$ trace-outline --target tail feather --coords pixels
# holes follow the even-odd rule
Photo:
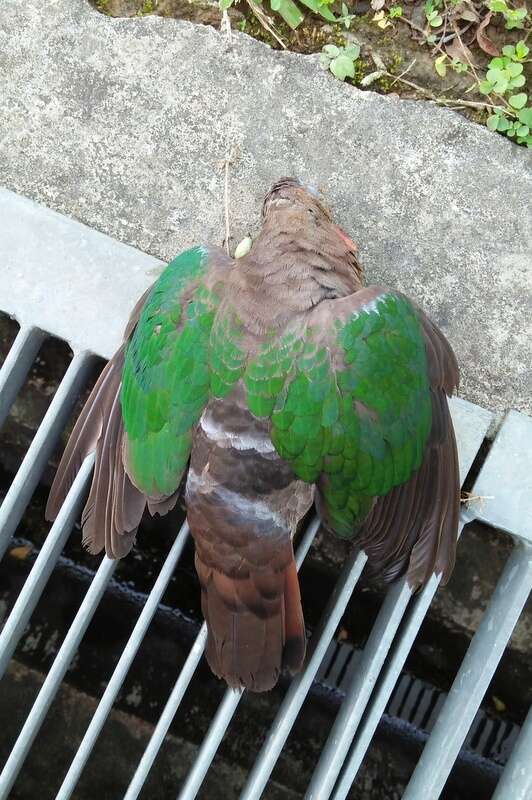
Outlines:
[[[306,642],[298,579],[293,557],[282,571],[265,570],[240,576],[225,574],[204,564],[196,553],[196,566],[202,589],[202,610],[208,626],[206,657],[213,672],[235,688],[241,687],[257,692],[269,690],[277,683],[280,672],[285,668],[296,673],[301,667],[304,659]]]

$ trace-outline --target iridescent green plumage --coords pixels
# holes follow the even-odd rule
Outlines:
[[[208,365],[209,336],[219,299],[215,287],[209,288],[202,282],[208,267],[207,250],[195,248],[182,253],[168,265],[150,292],[126,351],[120,398],[127,441],[127,458],[130,471],[136,485],[152,497],[170,495],[176,490],[188,461],[192,444],[192,429],[199,419],[209,396],[210,375]]]
[[[278,346],[275,341],[266,343],[256,358],[252,359],[244,374],[249,408],[256,414],[272,417],[272,443],[281,457],[288,461],[300,479],[319,483],[330,525],[338,535],[353,536],[357,525],[369,510],[373,497],[384,495],[394,486],[403,483],[420,465],[431,422],[431,407],[424,340],[416,313],[407,299],[394,292],[379,294],[376,300],[335,320],[331,328],[320,329],[312,324],[312,315],[302,335],[285,335]]]
[[[319,484],[329,524],[340,536],[352,536],[376,497],[405,482],[420,465],[432,421],[425,346],[418,317],[409,301],[398,293],[383,290],[356,308],[335,305],[328,318],[298,320],[281,332],[267,332],[259,346],[249,347],[235,309],[226,302],[218,311],[219,295],[203,283],[207,263],[203,249],[189,250],[171,262],[151,291],[125,354],[121,402],[128,443],[128,463],[136,484],[152,496],[168,495],[175,491],[190,454],[193,430],[210,397],[225,398],[242,379],[249,410],[257,417],[271,419],[271,439],[279,455],[289,463],[299,479]]]
[[[459,464],[447,399],[459,384],[458,364],[446,339],[421,310],[396,291],[364,284],[355,244],[334,222],[315,189],[287,177],[274,185],[264,199],[261,231],[243,257],[233,260],[219,248],[192,248],[174,259],[133,310],[121,345],[102,372],[74,428],[50,492],[46,515],[54,520],[85,458],[95,452],[95,472],[82,519],[84,542],[94,554],[104,549],[111,558],[123,557],[132,547],[144,512],[164,514],[174,506],[183,488],[207,628],[206,657],[213,671],[233,686],[262,691],[274,686],[283,667],[296,672],[303,663],[306,638],[292,539],[314,501],[321,520],[341,537],[356,537],[371,570],[390,581],[403,574],[412,588],[423,585],[434,571],[447,580],[454,564],[459,508]]]

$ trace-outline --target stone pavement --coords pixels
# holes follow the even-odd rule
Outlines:
[[[339,222],[358,243],[369,281],[395,285],[419,300],[448,334],[462,365],[462,396],[500,413],[511,407],[532,414],[531,368],[532,306],[532,153],[447,110],[420,102],[381,96],[342,84],[320,69],[317,57],[275,52],[243,34],[234,34],[232,48],[215,29],[163,18],[111,19],[99,14],[83,0],[4,0],[0,7],[0,184],[162,259],[170,259],[182,246],[208,241],[220,243],[223,236],[223,157],[234,147],[231,175],[231,223],[234,242],[257,228],[262,194],[274,180],[288,173],[322,185]]]

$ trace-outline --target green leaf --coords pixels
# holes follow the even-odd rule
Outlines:
[[[526,125],[520,125],[517,129],[517,135],[520,137],[526,137],[529,133],[529,127]]]
[[[479,83],[478,87],[480,92],[484,95],[486,95],[493,91],[493,84],[488,81],[489,80],[484,80]]]
[[[453,58],[451,63],[451,67],[455,72],[459,73],[463,73],[468,71],[468,65],[462,62],[458,59],[457,58]]]
[[[515,57],[520,60],[525,59],[529,52],[529,48],[522,39],[516,43],[515,48]]]
[[[361,46],[357,43],[351,43],[348,47],[344,48],[344,54],[350,58],[354,61],[359,57]]]
[[[501,132],[505,132],[509,130],[511,127],[511,125],[507,118],[500,116],[499,119],[497,126],[497,131]]]
[[[490,83],[494,84],[504,79],[504,70],[496,68],[491,68],[487,70],[486,77]]]
[[[509,86],[509,82],[505,79],[501,79],[494,84],[493,91],[497,94],[503,95],[507,90]]]
[[[527,101],[528,97],[525,93],[517,93],[519,94],[511,95],[508,99],[509,103],[513,108],[518,110],[522,109],[525,105]]]
[[[519,75],[523,72],[523,65],[519,63],[515,63],[511,62],[513,63],[508,64],[506,68],[512,78],[514,78]]]
[[[330,65],[330,69],[333,75],[342,81],[347,77],[354,78],[354,67],[353,60],[347,56],[342,54],[333,60]]]
[[[339,54],[340,56],[340,48],[335,45],[330,44],[323,46],[323,52],[327,54],[330,58],[336,58]]]
[[[496,12],[502,13],[508,10],[507,3],[503,0],[489,0],[488,7],[491,11]]]
[[[219,6],[221,10],[225,10],[229,8],[232,4],[234,0],[219,0]]]
[[[503,55],[509,58],[513,59],[516,53],[515,48],[511,45],[505,45],[502,49],[502,51]]]
[[[436,15],[436,16],[430,19],[429,22],[431,27],[439,27],[443,24],[443,20],[442,16],[438,15]]]
[[[489,69],[504,69],[508,62],[508,59],[499,57],[494,57],[496,58],[491,59],[489,63]]]
[[[447,68],[445,63],[447,56],[444,54],[435,59],[434,64],[435,70],[439,76],[443,78],[446,74]]]
[[[322,5],[316,0],[300,0],[300,2],[316,14],[321,16],[328,21],[335,22],[336,18],[326,5]]]
[[[532,129],[532,107],[527,107],[519,111],[518,116],[520,123],[527,126]]]
[[[394,5],[396,6],[391,6],[389,10],[389,17],[392,18],[401,17],[403,13],[403,8],[399,5]]]
[[[526,80],[524,75],[518,75],[518,76],[512,79],[509,83],[510,87],[514,88],[518,88],[524,86]]]
[[[491,131],[495,131],[497,130],[500,118],[498,115],[492,115],[490,116],[489,116],[486,122],[487,127]]]
[[[302,13],[292,0],[281,0],[280,6],[278,12],[280,15],[291,28],[295,30],[300,25],[304,18]]]

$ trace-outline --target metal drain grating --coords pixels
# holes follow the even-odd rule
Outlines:
[[[417,730],[430,733],[433,729],[447,694],[428,683],[407,673],[402,673],[391,693],[384,712],[391,717],[409,723]],[[519,726],[511,722],[491,717],[483,711],[479,709],[463,745],[476,755],[505,766],[520,731]],[[352,645],[332,641],[315,678],[323,686],[339,693],[344,696],[359,667],[362,651],[355,649]]]
[[[0,558],[5,552],[89,371],[94,353],[108,358],[117,346],[131,306],[152,279],[158,261],[7,191],[0,190],[2,270],[0,274],[0,309],[16,317],[21,328],[0,372],[0,424],[4,421],[45,336],[50,333],[69,342],[75,354],[0,509]],[[437,799],[463,744],[474,742],[468,732],[532,586],[531,519],[532,513],[532,419],[510,412],[473,487],[473,494],[495,498],[461,515],[461,527],[475,517],[515,537],[513,550],[450,692],[444,702],[420,695],[415,711],[433,730],[404,795],[409,800]],[[389,589],[369,637],[357,660],[344,654],[330,666],[345,687],[345,696],[309,787],[306,798],[346,798],[384,711],[392,706],[402,687],[401,671],[439,583],[435,575],[421,593],[413,598],[404,581]],[[350,556],[311,639],[305,670],[292,681],[240,797],[250,800],[259,799],[326,654],[366,561],[364,552]],[[115,569],[115,562],[103,558],[56,656],[0,776],[0,798],[7,798]],[[0,678],[40,598],[79,513],[94,459],[87,458],[40,552],[0,635]],[[102,696],[85,735],[56,796],[62,800],[71,797],[186,544],[188,529],[185,523],[176,538]],[[204,651],[205,629],[203,625],[191,649],[124,797],[128,800],[138,797]],[[227,690],[178,795],[183,800],[196,796],[241,699],[241,693]],[[532,796],[532,717],[530,713],[496,791],[495,800],[525,800]],[[483,441],[491,420],[489,412],[457,399],[451,405],[459,442],[461,477],[465,479]],[[319,525],[313,520],[297,548],[297,566],[302,563]],[[479,743],[494,733],[477,727]]]

